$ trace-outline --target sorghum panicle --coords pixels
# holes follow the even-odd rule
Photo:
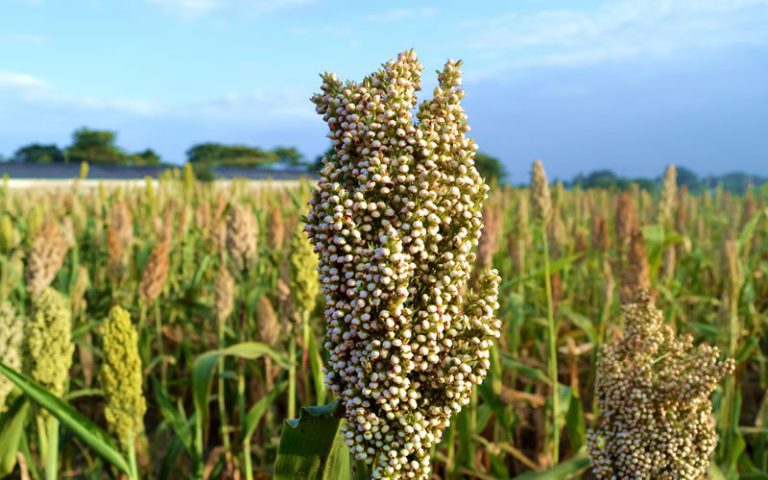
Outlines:
[[[25,369],[32,379],[54,395],[62,397],[66,389],[74,348],[71,338],[72,325],[70,308],[62,294],[49,287],[43,290],[33,299],[32,310],[32,316],[25,322],[24,337],[24,351]]]
[[[319,282],[317,269],[318,259],[308,238],[301,225],[297,224],[290,241],[289,266],[289,286],[292,298],[292,311],[300,317],[314,311],[319,290]]]
[[[637,214],[632,195],[630,191],[625,191],[619,196],[616,208],[615,219],[616,246],[619,259],[619,263],[623,263],[626,259],[632,240],[633,233],[638,227],[638,223]]]
[[[639,228],[636,228],[630,235],[630,243],[626,261],[622,266],[620,292],[620,297],[622,304],[631,302],[636,292],[641,289],[646,289],[650,288],[650,269],[646,253],[645,242],[642,232]]]
[[[597,427],[587,435],[594,475],[602,479],[640,478],[645,479],[681,479],[702,480],[708,477],[710,458],[717,444],[710,395],[722,378],[734,369],[733,360],[720,360],[718,348],[705,344],[694,346],[692,337],[688,335],[676,336],[671,327],[665,324],[662,312],[656,308],[648,290],[640,290],[634,303],[625,305],[622,310],[626,321],[624,337],[602,347],[599,360],[596,386],[600,413]]]
[[[140,298],[146,302],[152,302],[162,293],[169,271],[170,256],[171,244],[166,242],[161,242],[155,246],[144,269],[139,287]]]
[[[17,371],[21,370],[21,353],[23,333],[23,319],[17,315],[10,303],[3,301],[0,305],[0,362]],[[3,411],[6,398],[13,388],[13,383],[3,375],[0,375],[0,411]]]
[[[71,290],[70,295],[71,309],[73,318],[78,318],[87,309],[86,293],[90,286],[90,278],[88,270],[84,265],[78,265],[74,283]]]
[[[531,182],[530,187],[531,201],[534,219],[545,224],[551,220],[553,209],[548,179],[541,160],[536,160],[533,165],[531,172]]]
[[[496,206],[486,202],[483,208],[483,226],[477,249],[476,271],[479,270],[491,268],[494,254],[496,253],[499,235],[502,225],[502,211]]]
[[[277,345],[280,339],[281,329],[281,325],[273,307],[272,303],[268,297],[265,295],[260,298],[257,308],[257,312],[259,323],[259,335],[261,340],[268,345],[273,346]]]
[[[100,374],[102,388],[106,397],[105,416],[110,430],[121,442],[125,448],[133,448],[132,442],[143,430],[143,420],[146,409],[146,403],[142,389],[142,365],[138,350],[138,335],[128,312],[119,306],[113,306],[104,327],[103,342],[103,362]]]
[[[267,236],[270,249],[278,251],[282,249],[285,239],[285,222],[283,218],[282,211],[279,206],[273,206],[270,210],[268,220],[268,232]]]
[[[462,106],[460,62],[448,61],[439,75],[433,98],[422,101],[413,120],[422,68],[412,50],[403,54],[360,82],[342,82],[333,74],[323,74],[322,92],[312,98],[327,124],[335,153],[325,158],[307,218],[307,231],[319,257],[320,282],[326,297],[326,349],[330,352],[326,382],[342,404],[347,419],[342,432],[354,458],[371,466],[373,479],[430,478],[430,450],[438,443],[451,417],[469,402],[471,389],[483,380],[489,367],[489,350],[501,327],[495,316],[499,278],[494,270],[479,274],[475,291],[466,288],[475,260],[474,252],[482,226],[482,205],[488,189],[474,167],[475,143],[464,135],[469,129]]]
[[[666,228],[670,228],[674,215],[674,210],[676,205],[677,195],[677,172],[674,165],[669,165],[665,174],[659,207],[657,222]]]
[[[234,293],[235,285],[234,280],[226,267],[222,264],[217,272],[214,283],[214,309],[217,321],[220,324],[224,324],[234,310]]]
[[[70,247],[70,243],[61,227],[53,218],[48,218],[44,223],[36,235],[30,251],[27,275],[27,285],[30,296],[35,297],[50,284],[61,268]]]
[[[257,252],[257,228],[256,221],[252,212],[244,206],[238,204],[230,205],[230,209],[226,224],[226,245],[229,258],[232,263],[234,271],[238,274],[245,272],[251,267],[256,258]]]

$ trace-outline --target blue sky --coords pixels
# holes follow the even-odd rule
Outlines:
[[[434,72],[448,57],[464,59],[466,105],[474,135],[483,150],[502,158],[514,182],[526,178],[531,161],[541,157],[552,177],[565,177],[598,168],[610,168],[627,175],[658,175],[668,162],[691,167],[703,174],[740,169],[768,176],[768,0],[467,1],[393,1],[383,2],[295,0],[4,0],[0,9],[0,154],[10,155],[20,145],[35,141],[67,145],[72,131],[82,125],[119,131],[119,144],[132,151],[152,146],[168,160],[182,162],[186,148],[199,141],[237,142],[265,146],[296,145],[311,158],[326,148],[325,127],[307,98],[319,87],[318,73],[329,69],[346,78],[360,78],[403,49],[414,48],[425,66],[425,95],[434,84]]]

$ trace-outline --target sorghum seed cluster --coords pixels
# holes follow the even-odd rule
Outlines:
[[[705,344],[694,346],[690,335],[677,337],[669,326],[664,324],[662,312],[655,307],[648,290],[640,290],[635,303],[623,307],[626,324],[626,333],[623,339],[603,347],[598,365],[597,390],[600,416],[597,428],[587,436],[595,475],[602,479],[634,478],[645,479],[681,479],[700,480],[708,477],[710,458],[717,444],[710,395],[722,378],[734,369],[733,360],[720,361],[718,348]]]
[[[320,282],[326,297],[326,348],[330,353],[326,382],[343,405],[348,422],[342,431],[355,459],[368,465],[373,479],[430,478],[430,450],[439,440],[451,417],[469,402],[471,389],[486,377],[492,340],[500,336],[500,322],[495,316],[499,278],[494,269],[478,274],[474,292],[467,289],[482,225],[482,205],[488,189],[474,167],[475,143],[464,135],[470,129],[460,103],[462,98],[460,62],[448,61],[439,75],[433,98],[421,102],[413,119],[422,68],[412,51],[404,53],[361,82],[342,82],[333,74],[324,74],[322,92],[312,97],[317,109],[329,126],[334,152],[326,157],[319,182],[313,193],[306,229],[319,258]]]

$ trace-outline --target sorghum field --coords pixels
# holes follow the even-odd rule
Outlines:
[[[549,183],[539,161],[533,167],[530,188],[485,187],[471,165],[471,144],[460,131],[445,130],[428,148],[460,159],[453,163],[431,162],[431,152],[382,161],[375,136],[369,148],[354,150],[342,135],[319,180],[292,184],[198,182],[189,167],[138,187],[93,187],[77,180],[57,191],[0,189],[0,474],[11,478],[562,478],[704,479],[768,478],[768,189],[749,191],[743,198],[716,190],[696,196],[677,188],[673,166],[657,191],[568,190]],[[421,71],[408,53],[359,85],[324,77],[323,93],[313,99],[327,119],[341,97],[356,101],[380,88],[410,110],[411,80]],[[448,62],[433,100],[396,136],[430,139],[429,128],[466,122],[459,106],[458,65]],[[443,172],[422,185],[424,172]],[[354,128],[329,121],[331,131]],[[372,183],[377,193],[362,195]]]

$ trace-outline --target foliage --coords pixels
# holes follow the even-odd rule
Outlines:
[[[95,130],[84,127],[74,131],[72,139],[72,144],[65,149],[65,153],[68,161],[78,163],[83,162],[87,162],[91,164],[122,164],[128,161],[127,154],[121,149],[115,145],[117,135],[116,132],[103,130]]]
[[[35,143],[19,148],[14,154],[11,160],[16,162],[42,164],[55,163],[63,163],[65,159],[64,153],[55,145],[44,145]]]
[[[132,155],[130,157],[131,164],[136,165],[158,165],[162,163],[162,159],[153,149],[147,149],[143,151]]]
[[[475,155],[475,167],[482,178],[489,184],[496,184],[504,180],[506,176],[506,169],[499,159],[483,152],[477,152]]]
[[[227,145],[216,143],[202,143],[194,146],[187,150],[187,158],[189,162],[198,165],[223,166],[265,166],[277,163],[289,166],[299,166],[305,164],[303,155],[294,147],[287,147],[279,146],[272,150],[265,150],[261,148],[243,145]]]

